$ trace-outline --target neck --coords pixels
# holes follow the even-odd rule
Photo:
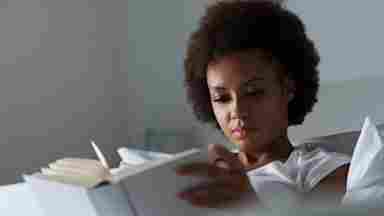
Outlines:
[[[246,167],[253,167],[253,168],[261,166],[273,161],[278,160],[283,161],[283,162],[287,160],[290,154],[293,150],[293,147],[290,142],[286,134],[284,134],[284,135],[277,138],[269,145],[268,144],[268,148],[252,152],[241,152],[239,156],[240,156],[240,159]]]

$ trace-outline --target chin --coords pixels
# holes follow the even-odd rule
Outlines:
[[[246,140],[236,140],[236,142],[235,142],[239,149],[239,151],[244,152],[257,152],[264,148],[263,147],[263,146],[256,142],[250,140],[244,139]]]

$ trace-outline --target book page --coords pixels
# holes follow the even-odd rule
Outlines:
[[[166,166],[166,164],[176,163],[174,162],[179,160],[178,164],[182,160],[186,160],[193,155],[199,155],[203,156],[197,161],[207,161],[207,153],[203,153],[198,149],[192,149],[182,152],[176,154],[171,157],[166,157],[151,161],[146,162],[138,165],[124,167],[113,174],[113,183],[117,183],[123,179],[128,178],[126,177],[132,176],[144,171],[157,168],[157,167]],[[184,161],[187,162],[189,161]]]
[[[218,215],[222,216],[227,215],[254,215],[257,202],[255,193],[251,193],[243,199],[233,203],[225,208],[216,209],[210,208],[200,208],[194,207],[186,201],[178,198],[176,194],[181,191],[197,183],[208,180],[206,178],[186,176],[177,176],[175,170],[180,165],[191,162],[207,162],[207,152],[202,152],[196,151],[182,155],[175,159],[155,165],[153,165],[144,171],[135,173],[135,174],[120,180],[128,192],[136,212],[140,216],[159,216],[180,215],[187,216]]]

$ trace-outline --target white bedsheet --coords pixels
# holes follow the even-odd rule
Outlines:
[[[33,196],[29,191],[27,187],[24,183],[20,183],[16,184],[3,186],[0,186],[0,214],[6,216],[24,216],[22,215],[29,216],[43,216],[42,210],[40,209],[32,196]]]
[[[369,117],[367,117],[353,153],[347,181],[347,191],[344,197],[343,204],[347,206],[366,207],[381,207],[384,203],[384,143],[382,137],[374,123],[372,123]]]

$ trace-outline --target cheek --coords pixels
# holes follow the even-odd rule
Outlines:
[[[227,127],[228,121],[228,112],[226,112],[224,108],[220,106],[214,106],[212,103],[212,107],[216,120],[222,129],[223,130],[225,131]]]
[[[288,119],[288,105],[284,97],[280,96],[274,96],[276,97],[271,97],[259,103],[254,103],[250,106],[252,106],[252,121],[259,125],[259,126],[268,127],[284,127]]]
[[[265,104],[264,104],[261,115],[260,115],[266,125],[269,125],[270,128],[274,128],[279,129],[284,128],[288,126],[288,104],[285,99],[286,98],[280,97],[276,97],[274,98],[273,98]]]

